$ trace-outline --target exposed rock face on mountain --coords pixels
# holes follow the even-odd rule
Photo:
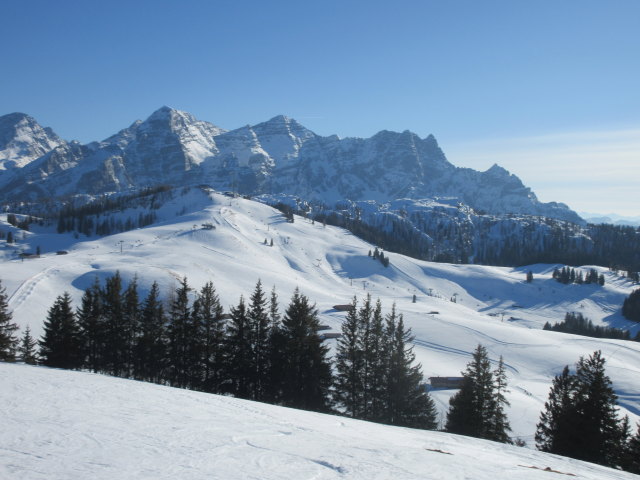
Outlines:
[[[54,148],[64,143],[50,128],[43,128],[31,117],[22,113],[13,113],[0,117],[0,171],[21,167],[50,151]]]
[[[139,121],[106,140],[83,145],[59,141],[52,132],[39,128],[36,122],[20,136],[25,146],[23,157],[14,152],[15,175],[0,175],[0,200],[29,199],[84,193],[97,193],[169,183],[173,185],[207,183],[218,189],[237,191],[244,194],[287,194],[318,202],[333,204],[342,200],[387,202],[400,198],[418,199],[440,197],[452,197],[476,210],[494,214],[513,213],[546,216],[581,223],[580,217],[563,204],[539,202],[533,192],[516,177],[497,165],[484,172],[455,167],[448,161],[432,135],[422,139],[413,133],[382,131],[368,139],[318,136],[292,119],[280,115],[260,124],[227,131],[182,112],[163,106],[143,122]],[[10,123],[12,115],[0,117],[0,125]],[[40,132],[49,132],[44,138]]]

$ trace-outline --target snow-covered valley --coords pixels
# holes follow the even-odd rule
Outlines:
[[[225,196],[202,189],[191,189],[159,208],[157,224],[108,237],[75,238],[72,234],[55,234],[55,227],[32,226],[32,232],[16,233],[18,243],[0,248],[0,274],[15,321],[23,328],[29,325],[36,337],[42,333],[42,323],[56,296],[68,290],[77,305],[85,288],[119,271],[126,282],[137,276],[142,296],[155,280],[166,297],[185,275],[194,290],[212,280],[226,308],[237,303],[240,295],[249,295],[259,278],[268,290],[275,285],[281,303],[286,303],[296,286],[318,306],[321,322],[339,333],[344,313],[333,309],[333,305],[349,303],[354,296],[379,298],[387,312],[394,302],[415,335],[415,352],[426,376],[456,376],[463,370],[478,342],[487,348],[494,363],[503,355],[508,368],[511,407],[508,412],[514,435],[532,446],[535,426],[547,396],[551,380],[566,364],[573,366],[579,358],[601,349],[623,411],[635,422],[640,414],[640,387],[637,382],[640,366],[640,343],[597,339],[541,330],[545,322],[561,322],[566,312],[580,312],[596,324],[630,329],[634,336],[639,326],[622,318],[619,310],[624,299],[634,288],[630,281],[603,268],[595,267],[606,279],[605,285],[562,285],[551,278],[554,264],[512,268],[430,263],[391,253],[388,269],[367,255],[374,247],[343,230],[299,217],[289,224],[278,210],[256,202]],[[443,417],[453,390],[438,390],[432,392]],[[41,247],[41,258],[20,259],[16,254],[19,249],[32,252]],[[525,283],[526,271],[533,271],[533,283]],[[115,215],[139,214],[125,211]],[[69,251],[64,255],[55,254],[59,250]]]

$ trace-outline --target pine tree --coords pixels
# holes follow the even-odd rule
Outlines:
[[[585,360],[582,356],[576,366],[576,375],[570,375],[566,366],[561,376],[555,378],[544,410],[541,414],[536,433],[537,449],[609,466],[617,466],[620,462],[627,438],[627,427],[624,421],[620,421],[617,416],[617,398],[611,386],[611,382],[604,370],[605,359],[601,356],[601,352],[597,351]]]
[[[141,308],[141,316],[140,331],[135,348],[134,377],[138,379],[157,383],[161,382],[165,373],[167,361],[167,344],[166,321],[163,305],[159,298],[159,289],[158,284],[154,282]]]
[[[494,394],[489,432],[486,438],[503,443],[512,443],[508,433],[511,429],[507,416],[504,410],[504,406],[511,406],[504,394],[508,393],[506,371],[502,355],[500,357],[498,366],[494,374]]]
[[[191,338],[191,311],[188,294],[191,289],[188,285],[187,279],[185,276],[175,291],[168,311],[169,322],[167,330],[169,343],[169,355],[168,359],[169,377],[171,384],[176,387],[185,388],[189,387],[189,353]]]
[[[274,286],[271,293],[269,307],[269,321],[270,325],[269,344],[269,364],[268,379],[266,387],[267,395],[267,401],[272,403],[281,404],[284,390],[284,386],[287,380],[282,366],[287,360],[285,356],[285,337],[279,310],[277,293]]]
[[[574,396],[574,403],[580,419],[576,426],[576,454],[575,458],[615,467],[620,446],[621,426],[620,421],[617,416],[617,397],[612,388],[610,378],[606,375],[604,366],[606,362],[599,350],[586,359],[581,357],[576,367],[576,381],[577,389]]]
[[[127,337],[127,332],[123,325],[124,311],[122,292],[122,280],[119,272],[116,272],[113,276],[106,279],[104,291],[102,289],[102,297],[101,306],[103,335],[102,356],[104,360],[103,369],[105,372],[115,376],[126,375]]]
[[[30,326],[27,326],[22,337],[18,350],[20,357],[21,361],[27,364],[33,365],[37,364],[37,353],[35,348],[38,342],[31,336]]]
[[[481,438],[490,438],[494,436],[496,404],[494,385],[494,379],[487,350],[479,344],[473,354],[473,358],[463,375],[464,379],[461,389],[450,400],[450,408],[447,416],[446,431]]]
[[[283,387],[282,404],[296,408],[317,411],[328,411],[330,407],[330,389],[332,381],[331,365],[327,357],[329,348],[323,344],[318,332],[319,324],[317,310],[314,305],[310,305],[309,300],[296,289],[286,310],[282,323],[284,354],[286,360],[282,366],[286,381]]]
[[[252,358],[251,363],[253,371],[251,399],[261,401],[265,399],[267,386],[268,375],[270,370],[269,365],[269,349],[270,327],[267,304],[261,282],[259,279],[251,297],[247,314],[250,330]]]
[[[95,372],[101,371],[103,367],[104,337],[104,333],[102,311],[102,297],[103,295],[98,278],[96,278],[94,284],[90,287],[86,289],[81,300],[81,304],[76,313],[76,316],[79,327],[81,340],[83,351],[83,365]]]
[[[129,376],[133,375],[135,350],[139,335],[141,319],[140,305],[137,284],[137,277],[135,277],[125,290],[123,296],[123,316],[122,323],[124,342],[124,356],[123,360],[124,364],[124,375]]]
[[[640,474],[640,424],[638,424],[636,433],[630,439],[627,446],[622,464],[623,469],[629,472],[636,474]]]
[[[388,370],[386,378],[387,401],[384,422],[394,425],[425,429],[435,429],[437,425],[437,411],[434,403],[422,384],[423,377],[420,364],[414,365],[415,355],[410,344],[414,340],[410,330],[405,329],[402,315],[396,316],[394,304],[391,312],[387,317],[387,338],[390,343],[388,354]]]
[[[201,376],[201,387],[204,391],[216,393],[220,391],[222,380],[224,331],[223,310],[212,282],[207,282],[200,290],[198,298],[194,301],[193,316],[198,318],[196,323],[200,325],[201,335],[200,345],[201,355],[198,360],[201,365],[199,369]]]
[[[542,451],[568,456],[572,452],[573,434],[573,428],[576,414],[573,403],[573,398],[575,386],[575,377],[569,373],[569,367],[565,366],[562,373],[554,378],[548,399],[542,412],[537,427],[535,437],[537,448]]]
[[[225,344],[225,372],[228,377],[229,383],[226,387],[229,392],[240,398],[250,398],[252,390],[251,380],[253,377],[253,367],[251,363],[252,356],[251,347],[251,331],[247,314],[246,303],[241,295],[238,305],[230,308],[231,318],[227,325],[226,339]]]
[[[18,325],[12,321],[12,314],[9,310],[8,305],[8,301],[5,289],[0,280],[0,361],[6,361],[10,362],[15,361],[15,354],[18,343],[18,339],[15,334],[18,329]]]
[[[47,318],[44,323],[44,334],[40,344],[40,356],[42,363],[46,366],[69,369],[74,369],[82,367],[82,346],[79,328],[72,308],[70,295],[66,292],[62,295],[57,297],[54,303],[48,312]]]
[[[336,369],[334,396],[335,402],[343,407],[346,414],[354,418],[361,418],[364,411],[363,402],[363,385],[364,359],[360,346],[362,334],[360,321],[357,308],[357,300],[355,296],[345,319],[342,324],[342,332],[337,344],[335,359],[335,371]]]

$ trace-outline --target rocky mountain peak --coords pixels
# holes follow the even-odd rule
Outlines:
[[[56,135],[51,129],[40,126],[37,121],[27,114],[16,112],[0,117],[0,171],[16,168],[20,168],[65,142]]]

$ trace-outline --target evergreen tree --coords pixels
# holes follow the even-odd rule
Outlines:
[[[47,318],[44,323],[44,334],[40,344],[40,357],[43,364],[52,367],[71,369],[81,368],[82,364],[82,346],[79,328],[72,308],[70,295],[66,292],[62,295],[57,297],[54,303],[48,312]]]
[[[617,466],[621,461],[627,438],[627,427],[624,421],[620,421],[617,416],[617,398],[611,387],[611,382],[604,370],[605,360],[598,351],[586,359],[581,357],[576,367],[576,375],[570,375],[566,366],[561,376],[555,378],[544,410],[541,414],[536,433],[536,441],[538,449],[549,452],[610,466]]]
[[[605,361],[599,350],[586,359],[581,357],[576,367],[576,389],[574,397],[574,404],[577,411],[579,420],[575,426],[575,458],[610,466],[615,466],[621,446],[621,425],[617,415],[617,397],[612,389],[611,382],[605,371]]]
[[[98,278],[96,278],[94,284],[90,287],[86,289],[81,300],[81,304],[76,313],[77,320],[80,332],[81,341],[83,348],[83,365],[95,372],[101,371],[103,367],[104,339],[104,333],[102,311],[102,293]]]
[[[572,451],[572,438],[576,412],[573,403],[573,398],[575,386],[575,377],[569,373],[569,367],[565,366],[562,373],[554,378],[548,399],[542,412],[537,427],[535,437],[537,448],[542,451],[568,456]]]
[[[224,331],[223,310],[212,282],[207,282],[201,289],[193,307],[193,316],[198,318],[195,323],[199,326],[201,332],[200,344],[201,354],[198,360],[200,363],[201,387],[204,391],[216,393],[220,391],[222,380]]]
[[[402,315],[396,316],[394,304],[391,312],[387,317],[387,338],[390,343],[388,358],[388,372],[386,378],[387,401],[384,422],[394,425],[426,429],[435,429],[437,425],[437,411],[434,403],[422,384],[423,377],[420,364],[414,365],[415,355],[410,345],[413,340],[410,330],[405,329]]]
[[[526,276],[526,282],[528,283],[532,283],[533,281],[533,272],[530,270],[528,270]],[[554,273],[555,275],[555,272]]]
[[[272,403],[281,404],[284,390],[284,386],[287,380],[284,370],[281,367],[287,360],[285,356],[285,337],[278,305],[278,299],[276,291],[274,286],[271,293],[269,307],[269,320],[270,324],[269,337],[269,367],[267,387],[267,400]]]
[[[117,272],[111,277],[107,278],[104,290],[102,290],[102,298],[101,305],[103,342],[102,346],[103,350],[101,356],[104,360],[103,369],[105,372],[115,376],[125,375],[128,373],[126,362],[128,347],[127,348],[128,333],[124,325],[124,310],[122,292],[122,280],[119,272]]]
[[[20,357],[21,361],[27,364],[33,365],[37,364],[37,354],[35,349],[37,342],[31,335],[30,327],[28,325],[25,330],[19,345],[18,350]]]
[[[638,424],[636,433],[630,439],[628,443],[622,463],[623,469],[632,473],[636,474],[640,474],[640,424]]]
[[[254,369],[251,363],[252,358],[251,343],[251,331],[247,314],[246,303],[241,295],[238,305],[230,308],[231,318],[227,325],[227,329],[225,347],[225,362],[226,366],[225,370],[229,383],[225,388],[239,398],[249,398],[253,389],[251,383],[253,376]]]
[[[495,439],[503,436],[495,430],[499,423],[496,418],[497,404],[493,372],[491,370],[487,349],[479,344],[473,354],[473,358],[463,375],[464,379],[461,389],[450,400],[450,408],[447,416],[446,431],[480,438]],[[509,426],[505,419],[499,420],[505,426]]]
[[[169,343],[169,355],[168,359],[169,377],[171,384],[181,388],[185,388],[189,387],[189,363],[192,321],[188,295],[191,289],[188,285],[187,279],[185,276],[175,291],[171,300],[168,313],[169,321],[167,330]]]
[[[164,376],[167,362],[167,346],[166,319],[162,303],[159,298],[159,289],[158,284],[154,282],[141,308],[141,316],[140,333],[137,339],[135,350],[134,377],[138,379],[157,383],[161,382]]]
[[[282,366],[286,381],[283,387],[282,404],[296,408],[318,411],[328,411],[330,407],[330,399],[329,392],[332,382],[331,366],[327,357],[329,348],[322,344],[322,340],[318,334],[319,323],[315,306],[310,304],[308,298],[302,294],[296,289],[286,310],[282,323],[284,354],[286,360]]]
[[[355,296],[345,319],[342,324],[342,331],[337,343],[335,359],[335,371],[336,369],[334,396],[335,402],[343,407],[346,414],[354,418],[361,418],[364,412],[363,397],[364,358],[360,346],[362,334],[361,329],[361,324],[357,308],[357,300]]]
[[[122,324],[124,340],[124,356],[123,360],[124,364],[124,375],[129,376],[133,375],[135,359],[135,347],[138,341],[141,319],[140,305],[137,284],[137,277],[135,277],[125,290],[123,296],[123,317]]]
[[[0,361],[15,361],[15,354],[18,343],[18,339],[15,334],[18,329],[18,325],[12,321],[12,314],[9,310],[8,305],[8,301],[5,289],[0,280]]]
[[[505,365],[502,356],[500,356],[498,367],[494,373],[494,398],[491,415],[491,422],[489,432],[486,438],[503,443],[512,443],[508,434],[511,430],[510,426],[504,407],[510,405],[505,395],[508,391]]]
[[[252,356],[251,363],[253,371],[251,399],[261,401],[265,399],[269,372],[269,350],[270,326],[267,301],[259,279],[250,300],[247,316],[250,330]]]

